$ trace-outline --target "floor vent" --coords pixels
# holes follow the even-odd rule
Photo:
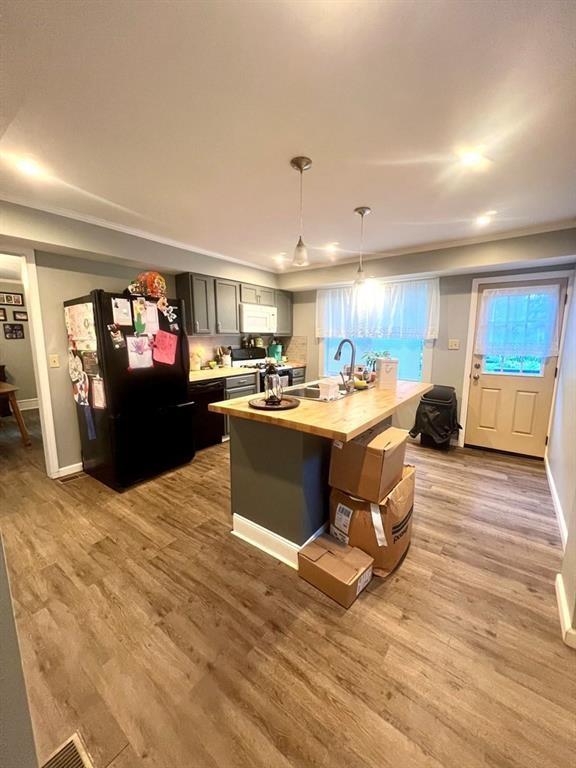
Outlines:
[[[57,479],[57,482],[64,484],[71,482],[84,477],[86,475],[82,472],[79,473],[67,475],[61,478]]]
[[[79,734],[75,734],[57,750],[41,768],[95,768],[83,744]]]

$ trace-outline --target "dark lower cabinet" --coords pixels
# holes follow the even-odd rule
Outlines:
[[[223,380],[210,380],[203,382],[199,382],[189,385],[189,398],[194,404],[194,436],[195,446],[197,450],[221,443],[224,434],[225,426],[224,415],[210,412],[208,407],[210,403],[221,401],[225,399],[225,386]]]
[[[256,395],[258,391],[258,383],[257,378],[258,374],[251,373],[235,377],[230,377],[226,379],[226,388],[225,397],[227,400],[241,397],[248,395]],[[225,434],[229,435],[229,417],[225,416]]]

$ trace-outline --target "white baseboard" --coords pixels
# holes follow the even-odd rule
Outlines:
[[[233,514],[233,528],[231,534],[254,546],[293,568],[298,570],[298,551],[320,535],[327,529],[327,522],[316,531],[304,544],[300,545],[290,541],[267,529],[237,514]]]
[[[83,466],[81,462],[78,463],[59,468],[55,473],[51,475],[51,479],[57,479],[65,477],[73,474],[77,474],[83,471]]]
[[[557,574],[555,584],[558,608],[563,641],[570,647],[576,649],[576,628],[572,627],[569,608],[563,579],[562,574]]]
[[[32,398],[26,399],[17,400],[20,410],[23,411],[38,409],[39,405],[38,398]]]
[[[547,456],[545,456],[544,461],[547,477],[552,498],[561,538],[563,550],[565,551],[567,538],[567,527],[566,520],[558,494]]]

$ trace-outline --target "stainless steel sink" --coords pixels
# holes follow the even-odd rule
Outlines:
[[[292,387],[285,390],[285,394],[301,399],[317,400],[320,402],[333,402],[335,401],[324,400],[320,400],[320,389],[319,384],[314,383],[313,383],[298,387]],[[366,390],[358,390],[346,391],[344,387],[340,385],[339,389],[341,397],[346,397]]]

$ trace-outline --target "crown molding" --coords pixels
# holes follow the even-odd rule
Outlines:
[[[47,206],[31,205],[18,197],[3,196],[0,201],[68,219],[133,236],[153,242],[186,251],[249,267],[253,269],[275,273],[279,271],[275,268],[264,266],[216,252],[201,248],[192,244],[156,235],[147,231],[114,223],[107,220],[62,209]]]
[[[363,256],[364,263],[398,256],[437,251],[471,245],[476,245],[525,236],[576,228],[576,219],[567,219],[528,227],[494,233],[490,236],[479,236],[455,240],[438,241],[395,249],[374,252]],[[324,263],[314,263],[306,267],[286,268],[280,270],[280,274],[298,273],[350,264],[357,264],[359,255],[352,257]]]
[[[147,231],[114,223],[107,220],[62,209],[46,206],[31,205],[18,197],[3,196],[0,201],[80,222],[147,240],[153,242],[255,269],[279,275],[297,272],[304,272],[357,263],[358,255],[324,263],[315,263],[305,267],[289,267],[281,268],[263,265],[201,248],[192,244],[156,235]],[[436,241],[377,252],[364,255],[364,262],[368,262],[392,257],[467,246],[568,229],[576,227],[576,219],[572,218],[494,233],[455,240]]]

